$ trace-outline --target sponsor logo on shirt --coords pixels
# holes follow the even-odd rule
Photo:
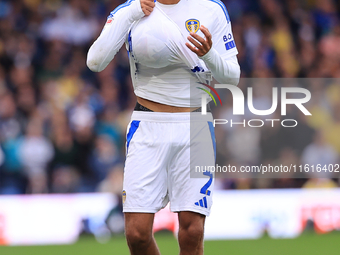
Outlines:
[[[186,29],[190,32],[188,33],[194,32],[192,33],[197,33],[200,27],[200,21],[196,19],[188,19],[190,20],[186,21]]]
[[[110,17],[107,19],[106,26],[108,25],[111,25],[113,22],[114,18],[113,17]]]
[[[226,42],[225,46],[227,51],[232,49],[236,47],[235,40],[234,42],[233,37],[231,33],[229,33],[228,36],[226,34],[223,38],[224,42]]]
[[[226,48],[227,51],[232,49],[236,47],[236,45],[234,41],[230,41],[232,42],[229,42],[225,44]]]

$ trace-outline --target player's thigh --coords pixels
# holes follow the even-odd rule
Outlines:
[[[212,189],[214,181],[214,174],[209,167],[213,167],[215,164],[215,152],[214,147],[215,139],[210,123],[206,122],[204,123],[196,123],[195,130],[191,125],[190,132],[190,141],[178,152],[169,172],[169,186],[171,206],[171,210],[176,212],[185,211],[189,211],[194,212],[208,216],[210,214],[210,210],[212,203]]]
[[[166,164],[168,147],[167,142],[158,138],[163,136],[164,127],[156,123],[145,122],[141,121],[135,129],[133,136],[128,136],[127,156],[125,164],[123,190],[123,212],[148,213],[155,213],[165,206],[168,202],[167,197],[167,177]]]

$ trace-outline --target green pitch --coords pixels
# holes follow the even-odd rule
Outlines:
[[[340,254],[340,233],[335,232],[325,235],[319,235],[312,233],[305,234],[296,239],[282,240],[275,240],[265,237],[259,240],[225,241],[209,241],[205,242],[205,255],[284,255],[319,255],[323,254],[328,255],[336,255]],[[90,237],[82,237],[77,244],[66,246],[52,246],[30,247],[0,247],[0,255],[74,255],[78,254],[85,255],[130,255],[123,236],[113,238],[108,244],[100,244]],[[160,248],[162,255],[174,255],[178,254],[178,247],[175,239],[171,234],[161,233],[155,235]]]

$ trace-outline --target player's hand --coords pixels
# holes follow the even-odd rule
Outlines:
[[[201,57],[207,54],[210,50],[212,46],[212,36],[208,29],[202,25],[200,28],[200,29],[205,36],[205,38],[203,38],[195,33],[190,33],[190,36],[188,36],[188,40],[192,43],[186,43],[186,45],[191,51],[195,53],[200,57]]]
[[[143,11],[145,15],[145,16],[149,16],[153,10],[153,8],[155,7],[155,3],[154,0],[141,0],[140,3],[141,1],[141,6]]]

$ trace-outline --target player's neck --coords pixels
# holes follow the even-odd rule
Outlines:
[[[170,5],[175,4],[176,4],[181,0],[157,0],[159,3],[164,4]]]

